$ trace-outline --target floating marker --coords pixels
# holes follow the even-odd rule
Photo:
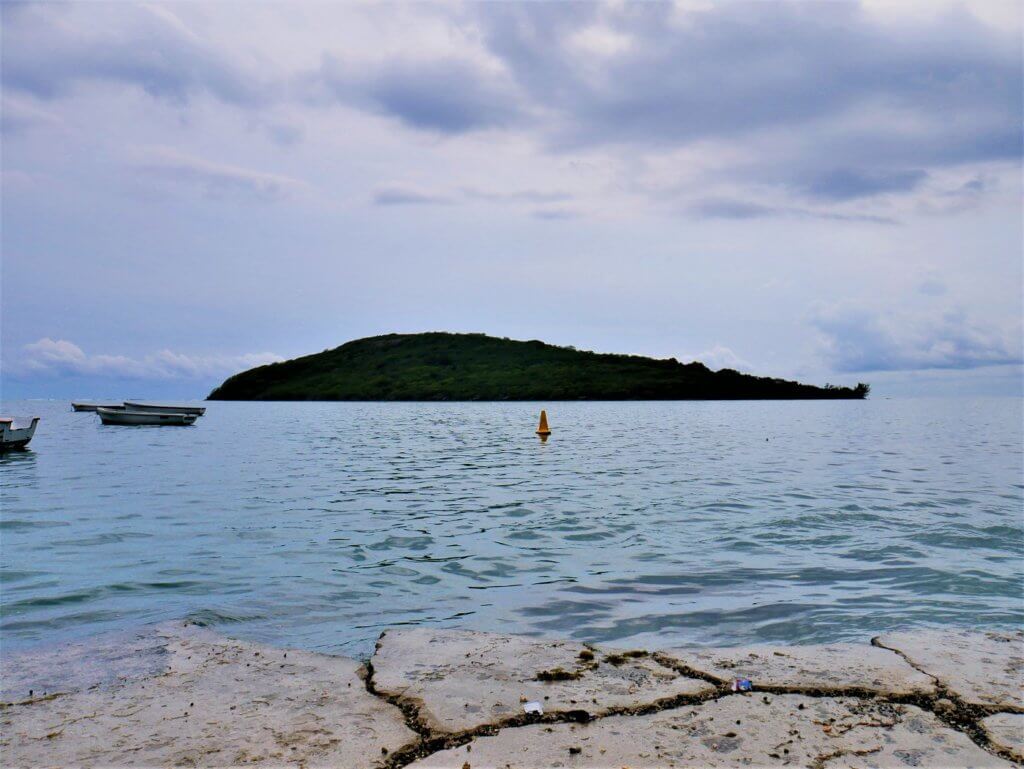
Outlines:
[[[547,437],[552,433],[548,426],[546,411],[542,410],[540,415],[540,419],[538,428],[535,433],[543,438]]]

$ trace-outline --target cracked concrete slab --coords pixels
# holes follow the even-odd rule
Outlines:
[[[885,634],[875,639],[875,643],[889,649],[896,650],[917,668],[933,676],[952,693],[967,703],[991,708],[1024,711],[1024,632],[983,632],[966,630],[944,631],[935,630]]]
[[[935,692],[933,680],[915,669],[895,652],[863,644],[836,644],[826,645],[778,647],[746,647],[703,649],[667,649],[658,656],[675,660],[690,669],[712,677],[724,683],[741,677],[750,679],[756,688],[766,686],[805,691],[824,692],[854,689],[891,695],[930,694]]]
[[[1002,713],[987,717],[979,723],[993,745],[1013,756],[1020,761],[1024,761],[1024,714]]]
[[[0,712],[0,748],[5,766],[136,766],[181,765],[217,766],[301,764],[305,766],[368,767],[381,763],[385,754],[418,738],[405,724],[400,710],[367,692],[359,673],[362,665],[350,659],[232,641],[197,628],[178,628],[157,631],[166,647],[166,665],[159,674],[77,692],[5,705]]]
[[[735,767],[764,766],[847,767],[857,769],[872,767],[1009,767],[1013,764],[978,748],[966,735],[945,726],[933,715],[911,705],[898,705],[852,698],[820,698],[789,694],[785,695],[730,695],[717,700],[641,716],[615,716],[584,724],[538,724],[502,730],[497,735],[478,737],[467,745],[442,751],[410,764],[410,769],[459,769],[563,767],[594,769],[619,769],[623,767]]]
[[[434,732],[460,732],[524,715],[523,702],[538,701],[546,714],[579,711],[595,716],[622,709],[633,709],[676,697],[697,697],[711,694],[716,687],[704,681],[685,677],[646,656],[590,649],[583,644],[468,631],[421,628],[384,633],[372,661],[375,690],[418,707],[422,723]]]

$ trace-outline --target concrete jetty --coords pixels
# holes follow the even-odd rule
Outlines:
[[[146,648],[160,647],[159,669],[125,669],[125,675],[70,691],[27,691],[0,705],[0,758],[5,766],[262,766],[418,768],[661,767],[1008,767],[1024,763],[1024,633],[960,631],[893,633],[857,644],[701,649],[612,649],[573,642],[430,628],[384,632],[369,662],[233,640],[190,625],[155,627]],[[9,669],[5,668],[23,688],[41,671]],[[751,691],[733,691],[736,678],[751,681]]]

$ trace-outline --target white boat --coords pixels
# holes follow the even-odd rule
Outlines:
[[[32,417],[26,420],[12,417],[0,417],[0,451],[12,449],[20,449],[25,447],[33,436],[40,417]]]
[[[98,408],[119,409],[123,409],[125,406],[118,404],[98,404],[82,402],[72,402],[71,404],[75,412],[96,412]]]
[[[134,401],[124,401],[125,408],[131,411],[138,411],[156,413],[167,413],[186,414],[198,416],[202,416],[205,412],[205,407],[182,405],[156,404],[145,403]]]
[[[162,426],[181,426],[192,425],[198,418],[197,414],[169,413],[135,410],[123,407],[111,409],[99,407],[97,413],[104,425],[122,425],[141,426],[145,425]]]

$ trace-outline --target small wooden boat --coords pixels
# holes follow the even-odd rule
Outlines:
[[[198,417],[196,414],[175,413],[169,413],[135,410],[125,407],[110,409],[103,407],[98,407],[97,412],[103,425],[158,426],[183,426],[192,425]]]
[[[128,410],[141,411],[155,413],[167,413],[186,414],[198,416],[204,415],[205,411],[205,407],[182,405],[154,404],[131,401],[125,401],[124,405]]]
[[[98,404],[82,402],[72,402],[71,404],[75,412],[95,412],[101,407],[111,409],[123,409],[125,406],[118,404]]]
[[[19,421],[12,417],[0,417],[0,451],[25,448],[32,438],[40,418],[32,417],[28,420]]]

